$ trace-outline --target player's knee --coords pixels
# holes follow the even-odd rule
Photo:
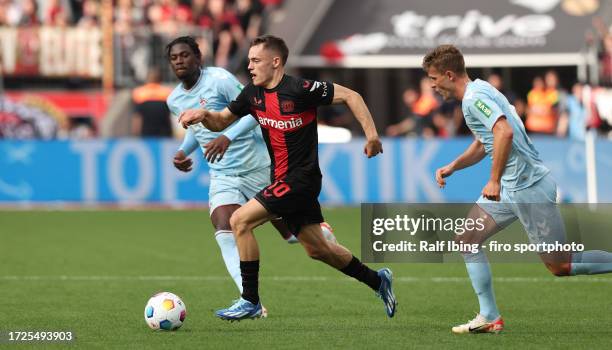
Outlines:
[[[231,228],[235,235],[240,235],[247,231],[248,229],[248,225],[246,221],[244,219],[239,210],[236,210],[232,215],[229,220]]]
[[[215,223],[214,226],[216,231],[232,231],[231,225],[230,225],[229,221],[225,221],[227,222]]]
[[[570,274],[571,267],[569,263],[545,263],[546,266],[549,271],[554,275],[558,277],[560,277],[569,276]]]
[[[466,234],[456,235],[454,239],[455,243],[460,244],[479,244],[481,243],[477,236],[466,231]]]

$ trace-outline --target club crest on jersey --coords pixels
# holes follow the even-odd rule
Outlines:
[[[205,107],[207,103],[207,99],[203,97],[200,97],[199,102],[199,103],[201,107]]]
[[[282,113],[289,113],[294,111],[295,107],[294,102],[289,100],[285,100],[287,101],[281,101],[280,105]]]

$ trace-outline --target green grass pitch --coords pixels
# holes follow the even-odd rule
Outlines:
[[[382,304],[368,288],[319,262],[310,260],[299,245],[287,245],[269,225],[255,231],[261,248],[260,295],[270,314],[268,319],[230,323],[215,319],[213,311],[228,305],[238,292],[225,271],[207,211],[0,211],[0,330],[72,330],[77,338],[69,348],[98,349],[138,348],[147,349],[220,349],[361,348],[365,349],[426,348],[612,348],[612,278],[605,276],[558,279],[550,275],[542,264],[494,264],[493,269],[498,302],[506,323],[506,332],[499,335],[451,335],[450,326],[473,317],[478,310],[476,300],[462,264],[390,264],[396,280],[394,285],[399,304],[395,319],[387,319]],[[143,309],[148,298],[157,291],[171,291],[182,297],[187,307],[187,320],[177,332],[154,332],[143,321]],[[359,209],[326,209],[326,219],[333,226],[339,241],[360,256]],[[21,344],[15,348],[62,348],[67,344]]]

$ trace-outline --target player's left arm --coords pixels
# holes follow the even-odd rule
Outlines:
[[[476,93],[475,96],[464,100],[463,104],[467,110],[469,116],[476,119],[483,124],[485,128],[491,131],[493,135],[493,149],[492,153],[493,162],[490,179],[482,191],[482,196],[490,200],[499,201],[501,198],[501,178],[505,169],[510,152],[512,148],[513,130],[502,109],[494,99],[490,98],[489,94],[485,91]]]
[[[490,179],[481,194],[486,198],[496,201],[500,201],[501,183],[501,178],[505,169],[512,146],[513,136],[513,130],[511,126],[508,122],[505,116],[500,116],[493,126],[492,130],[494,139],[493,146],[493,161]]]
[[[355,91],[340,85],[334,83],[334,92],[332,104],[339,104],[343,103],[347,105],[355,117],[361,125],[367,138],[367,142],[364,149],[364,153],[370,158],[375,156],[379,153],[383,153],[382,145],[370,112],[361,95]]]

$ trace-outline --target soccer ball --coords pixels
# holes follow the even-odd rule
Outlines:
[[[186,317],[186,307],[182,300],[175,294],[168,292],[162,292],[156,294],[150,298],[146,305],[144,312],[145,321],[150,328],[154,330],[175,330],[181,327]]]

